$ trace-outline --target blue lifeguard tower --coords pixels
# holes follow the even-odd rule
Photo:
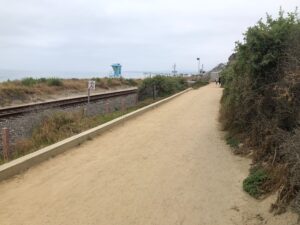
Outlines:
[[[114,72],[113,77],[120,77],[121,75],[121,64],[117,63],[111,65],[113,69]]]

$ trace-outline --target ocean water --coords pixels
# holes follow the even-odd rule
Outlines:
[[[55,71],[39,71],[7,70],[1,70],[0,68],[0,82],[6,81],[9,80],[19,80],[26,77],[40,78],[43,77],[47,78],[51,77],[64,78],[83,78],[87,79],[97,77],[107,77],[112,75],[112,72],[87,72]],[[125,71],[123,72],[122,73],[122,77],[127,78],[144,78],[150,75],[150,73],[148,72],[136,71]]]

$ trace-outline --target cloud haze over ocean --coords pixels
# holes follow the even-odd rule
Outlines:
[[[294,11],[300,0],[228,0],[211,0],[207,1],[195,0],[178,1],[174,0],[66,0],[57,1],[53,0],[0,0],[0,69],[51,71],[109,71],[111,63],[120,62],[125,70],[138,71],[166,71],[171,69],[171,65],[176,62],[179,71],[191,71],[196,70],[196,57],[200,56],[205,68],[209,69],[221,62],[226,62],[234,47],[234,41],[242,39],[242,34],[247,28],[255,23],[267,12],[276,16],[281,5],[285,11]]]

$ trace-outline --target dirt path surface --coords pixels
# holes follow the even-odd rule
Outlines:
[[[275,217],[268,213],[271,199],[260,202],[251,198],[242,191],[242,180],[247,176],[250,161],[232,154],[222,138],[224,134],[219,131],[217,119],[221,94],[222,90],[212,85],[191,91],[159,107],[125,123],[98,137],[74,149],[43,163],[12,179],[0,183],[0,225],[7,225],[230,225],[255,225],[266,224],[290,225],[295,224],[296,216],[290,213]]]

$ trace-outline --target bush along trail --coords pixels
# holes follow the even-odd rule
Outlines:
[[[299,15],[295,12],[286,14],[281,10],[277,18],[267,16],[266,20],[261,20],[255,25],[249,28],[244,35],[244,41],[236,44],[235,53],[230,57],[227,65],[221,76],[224,90],[221,102],[220,119],[224,129],[228,131],[227,142],[234,148],[236,153],[243,154],[251,154],[253,161],[253,167],[250,171],[249,177],[244,180],[243,185],[244,190],[254,197],[259,198],[271,192],[278,191],[277,199],[272,206],[273,212],[278,213],[284,212],[287,206],[291,206],[300,214],[300,130],[299,126],[300,112],[300,26]]]

